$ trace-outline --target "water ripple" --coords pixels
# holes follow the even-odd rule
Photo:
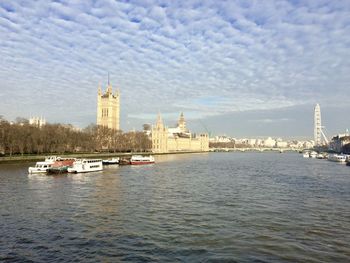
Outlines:
[[[0,171],[0,261],[11,262],[124,262],[350,262],[350,168],[321,160],[302,159],[298,154],[250,153],[218,153],[211,154],[159,156],[156,165],[134,167],[128,166],[110,167],[103,172],[80,175],[51,176],[26,174],[27,165],[1,165]]]

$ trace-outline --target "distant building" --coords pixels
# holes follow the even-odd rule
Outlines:
[[[40,127],[40,128],[45,125],[46,125],[46,121],[45,118],[41,117],[31,117],[29,120],[29,124],[35,126]]]
[[[214,143],[228,143],[232,141],[232,138],[228,137],[224,135],[220,136],[215,136],[214,138],[210,138],[210,141]]]
[[[303,148],[308,149],[310,149],[314,147],[315,146],[315,142],[311,140],[312,141],[307,141],[303,142]]]
[[[187,151],[192,151],[196,152],[203,151],[209,151],[209,138],[208,134],[204,133],[199,135],[200,136],[192,135],[186,127],[186,122],[183,113],[181,113],[179,120],[175,128],[168,128],[164,125],[160,113],[158,116],[156,125],[152,127],[151,135],[152,145],[152,151],[155,153],[161,153]]]
[[[247,142],[248,145],[252,147],[258,146],[256,144],[256,142],[258,140],[255,139],[248,139]]]
[[[279,148],[287,148],[288,146],[288,142],[284,141],[277,141],[276,143],[276,147]]]
[[[111,129],[118,130],[120,129],[120,96],[119,91],[115,91],[113,94],[112,87],[108,80],[108,85],[105,93],[103,94],[100,86],[98,87],[97,104],[97,125],[107,127]]]
[[[261,147],[263,143],[264,142],[260,139],[256,139],[256,145],[257,147]]]
[[[348,133],[346,134],[340,134],[336,136],[333,137],[329,145],[330,150],[332,150],[339,153],[342,152],[343,152],[343,147],[348,144],[350,144],[350,137]]]
[[[266,147],[271,147],[271,148],[275,146],[276,142],[275,140],[270,137],[268,137],[265,141],[264,139],[263,145]]]

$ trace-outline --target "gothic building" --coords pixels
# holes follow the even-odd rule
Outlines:
[[[152,151],[155,153],[180,152],[194,152],[209,151],[209,138],[208,134],[192,135],[186,127],[186,122],[183,113],[181,113],[179,120],[175,128],[168,128],[164,125],[160,113],[158,116],[156,125],[152,127],[151,133],[152,147]]]
[[[97,125],[103,126],[111,129],[118,130],[120,129],[120,96],[119,91],[116,90],[114,94],[112,90],[112,86],[108,80],[108,85],[105,93],[103,95],[102,91],[101,86],[98,87],[97,104]]]

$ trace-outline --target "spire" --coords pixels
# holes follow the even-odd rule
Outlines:
[[[101,83],[99,81],[98,90],[98,95],[102,95]]]
[[[157,125],[162,124],[162,118],[160,113],[159,111],[157,118]]]
[[[181,123],[185,123],[184,115],[183,112],[181,112],[178,123],[181,124]]]
[[[108,71],[108,81],[107,92],[108,94],[112,94],[112,87],[110,83],[110,76]]]
[[[184,116],[183,112],[181,112],[180,117],[180,121],[184,120]]]

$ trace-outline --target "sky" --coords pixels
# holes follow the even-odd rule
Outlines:
[[[236,137],[258,136],[313,137],[313,109],[316,103],[321,104],[322,120],[330,135],[342,132],[350,126],[350,1],[311,0],[307,1],[232,1],[154,1],[150,0],[128,1],[105,0],[101,1],[77,0],[57,1],[40,0],[36,1],[18,1],[1,0],[0,8],[0,114],[10,120],[20,117],[43,116],[48,122],[70,123],[79,127],[84,127],[91,123],[96,123],[96,110],[97,90],[99,83],[106,89],[108,71],[113,89],[119,89],[121,94],[121,128],[126,131],[132,129],[141,129],[143,123],[154,123],[159,111],[168,126],[175,124],[180,112],[184,112],[189,127],[196,131],[209,131],[214,135],[224,134]]]

